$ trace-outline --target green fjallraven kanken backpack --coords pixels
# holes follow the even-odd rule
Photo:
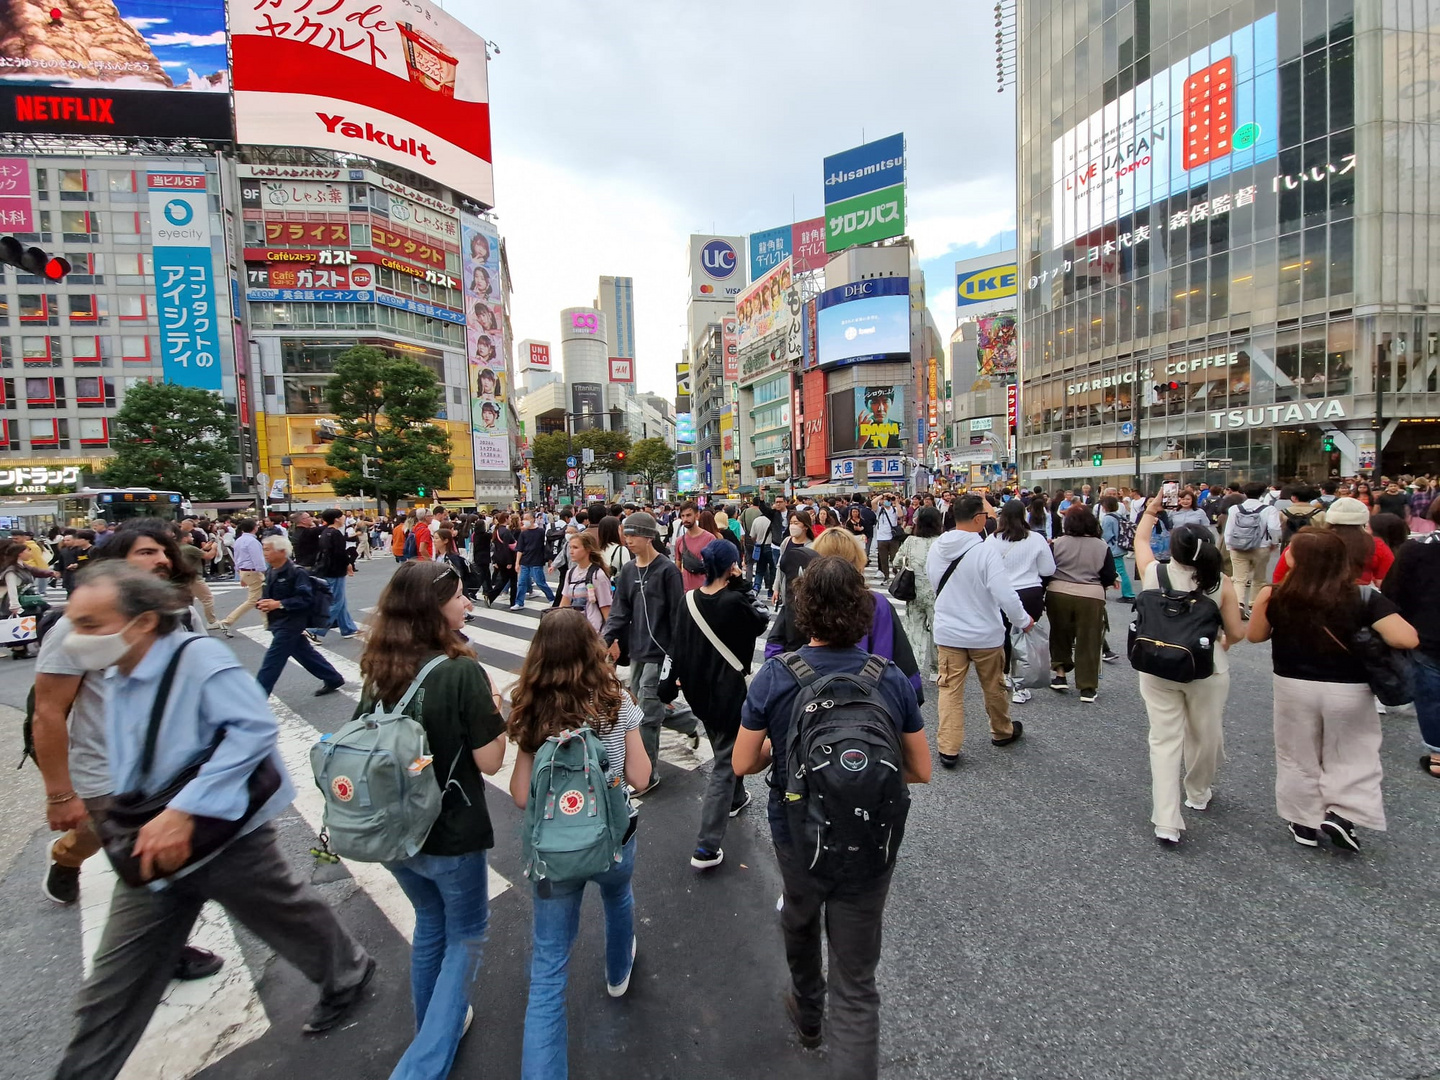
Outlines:
[[[536,753],[522,833],[526,877],[538,885],[544,882],[560,883],[582,881],[611,869],[619,861],[629,822],[629,800],[623,783],[608,784],[606,777],[608,762],[603,742],[593,728],[585,726],[548,738]]]

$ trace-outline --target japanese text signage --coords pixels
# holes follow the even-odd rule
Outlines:
[[[494,204],[485,39],[427,0],[241,0],[230,7],[235,122],[239,140],[249,144],[315,147],[377,159],[411,169],[488,206]]]
[[[35,231],[32,208],[29,166],[25,158],[0,158],[0,227],[7,233],[26,233]]]
[[[722,347],[724,351],[723,378],[727,384],[735,382],[739,379],[739,325],[738,318],[734,316],[726,316],[721,320],[722,338]]]
[[[905,232],[905,187],[901,184],[827,206],[826,250],[833,253],[855,246],[900,236]]]
[[[220,321],[217,314],[206,175],[202,173],[152,173],[147,175],[162,367],[166,382],[219,392],[222,387]]]
[[[825,243],[825,217],[819,217],[791,225],[791,252],[793,273],[799,274],[815,270],[822,270],[828,261]]]
[[[851,247],[901,235],[904,231],[904,158],[905,150],[903,134],[899,134],[824,158],[825,252],[832,253]]]
[[[63,487],[74,489],[79,486],[80,466],[63,466],[52,468],[41,465],[0,469],[0,494],[47,494],[52,488]]]
[[[750,262],[750,281],[755,282],[790,256],[792,226],[783,226],[751,234],[749,240]]]

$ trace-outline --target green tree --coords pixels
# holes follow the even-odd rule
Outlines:
[[[668,486],[675,472],[675,453],[662,438],[645,438],[634,444],[628,455],[626,466],[631,473],[642,477],[649,491],[650,499],[654,500],[657,484]]]
[[[236,456],[232,441],[234,422],[217,393],[173,384],[139,382],[128,389],[113,424],[112,439],[118,449],[97,479],[108,485],[178,491],[187,498],[200,501],[225,499],[231,493],[225,476],[236,469]]]
[[[574,436],[574,444],[577,449],[586,448],[594,450],[595,460],[592,466],[587,467],[589,472],[621,472],[628,471],[628,462],[622,463],[618,461],[616,455],[622,451],[628,453],[630,449],[629,433],[604,430],[593,429],[577,432]]]
[[[563,432],[552,432],[537,436],[530,444],[534,455],[532,467],[542,483],[549,484],[565,483],[567,456],[572,452],[569,437]]]
[[[452,472],[449,435],[434,419],[443,402],[443,387],[429,368],[408,359],[390,357],[378,348],[361,345],[348,350],[336,359],[334,373],[325,390],[327,405],[336,416],[339,433],[327,454],[327,464],[341,473],[333,481],[336,494],[377,493],[393,512],[400,498],[417,494],[422,487],[427,493],[448,486]],[[362,455],[368,456],[370,476],[364,476]]]

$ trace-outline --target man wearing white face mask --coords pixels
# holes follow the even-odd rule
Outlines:
[[[55,1073],[56,1080],[111,1080],[120,1073],[163,996],[187,936],[204,903],[214,900],[322,988],[322,995],[302,1030],[313,1033],[335,1027],[361,998],[376,964],[340,925],[328,903],[294,873],[279,847],[273,819],[293,800],[294,790],[277,751],[278,726],[254,681],[223,643],[178,629],[186,598],[172,584],[112,560],[85,570],[67,611],[75,627],[66,648],[77,665],[95,673],[105,669],[105,718],[109,776],[117,804],[163,799],[164,807],[141,826],[131,846],[133,875],[117,856],[120,872],[91,974],[77,998],[78,1026]],[[218,823],[236,823],[233,835],[206,847]],[[146,734],[158,720],[157,738]]]

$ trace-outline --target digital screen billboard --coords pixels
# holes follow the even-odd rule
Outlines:
[[[1279,151],[1277,39],[1277,15],[1271,14],[1210,44],[1123,94],[1053,142],[1052,210],[1055,245],[1063,244],[1130,213],[1250,165],[1276,157]]]
[[[376,0],[366,6],[337,3],[316,5],[312,0],[267,0],[231,5],[231,48],[233,64],[235,125],[239,141],[250,144],[313,147],[379,159],[418,172],[489,207],[494,203],[485,39],[429,0]]]
[[[858,282],[828,290],[819,296],[817,306],[816,345],[820,366],[831,366],[885,358],[908,357],[910,353],[910,306],[908,278],[880,278]]]
[[[55,6],[9,0],[0,6],[0,131],[120,136],[187,137],[230,141],[229,108],[230,73],[227,60],[225,0],[118,0],[98,5]]]
[[[892,384],[880,385],[863,385],[829,394],[827,406],[831,453],[838,453],[856,450],[899,449],[902,445],[902,425],[904,418],[904,386]]]

